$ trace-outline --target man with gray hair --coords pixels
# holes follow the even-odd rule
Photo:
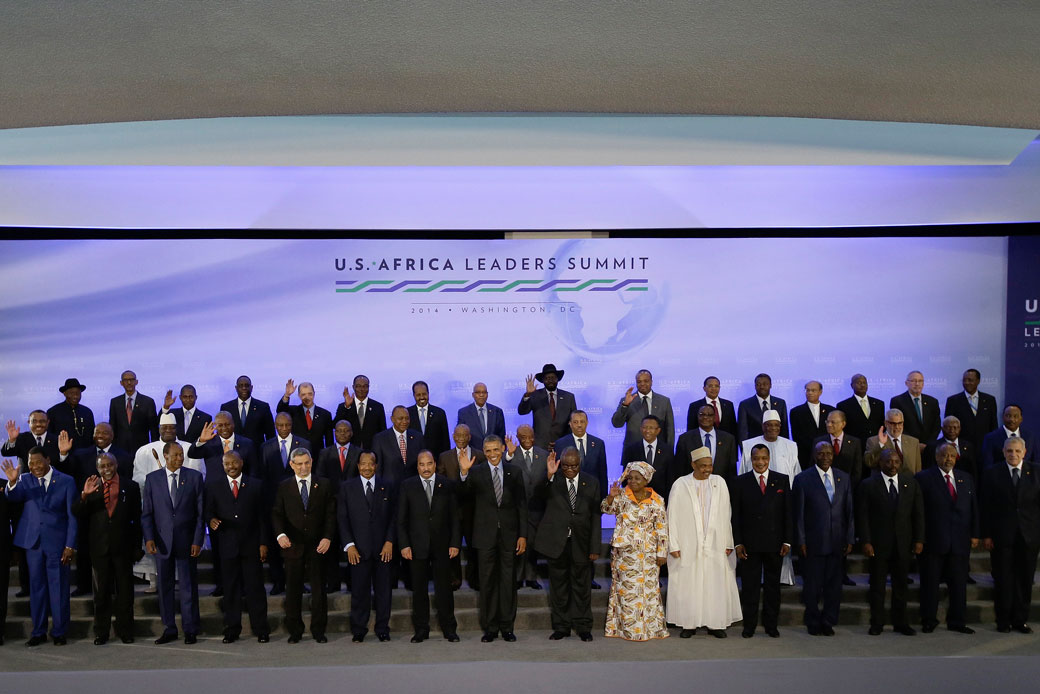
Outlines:
[[[286,384],[284,395],[277,404],[276,409],[278,413],[288,413],[292,419],[292,434],[308,440],[311,451],[320,451],[327,446],[332,445],[334,424],[331,412],[315,404],[315,387],[309,382],[302,382],[296,387],[292,378]],[[294,391],[298,393],[301,405],[289,405],[290,399]]]
[[[956,453],[956,464],[959,471],[971,475],[973,480],[977,481],[980,473],[978,463],[978,452],[972,441],[963,435],[962,423],[958,417],[949,414],[942,421],[942,433],[937,440],[928,442],[922,462],[922,467],[932,467],[937,459],[938,449],[945,443],[952,444]]]
[[[899,453],[903,461],[902,472],[913,475],[921,470],[921,447],[917,438],[903,433],[905,418],[901,410],[893,408],[888,410],[885,414],[885,423],[876,436],[870,437],[867,441],[864,457],[865,466],[871,470],[878,469],[882,450],[891,449]],[[864,477],[868,476],[868,472],[864,469]]]
[[[898,409],[905,415],[905,430],[908,436],[915,438],[919,442],[920,452],[924,452],[925,444],[936,439],[939,434],[941,426],[940,406],[937,399],[929,395],[923,393],[924,379],[922,372],[914,370],[908,374],[905,383],[907,387],[907,391],[890,399],[889,405],[890,409]],[[907,454],[903,453],[904,461]]]

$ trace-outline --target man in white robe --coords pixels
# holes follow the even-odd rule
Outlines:
[[[682,627],[681,638],[690,638],[699,627],[707,627],[709,633],[718,638],[726,638],[726,627],[742,619],[735,572],[736,560],[732,535],[731,510],[728,489],[724,478],[712,474],[711,452],[702,446],[691,453],[693,472],[677,479],[671,490],[668,503],[669,545],[666,621]]]
[[[751,470],[751,449],[758,444],[766,445],[770,452],[769,469],[787,475],[789,479],[789,484],[793,485],[794,477],[802,471],[798,456],[798,448],[795,442],[780,436],[781,425],[779,412],[769,409],[763,415],[763,435],[742,442],[742,455],[741,474]],[[781,571],[781,584],[794,585],[794,572],[790,553],[784,559]]]

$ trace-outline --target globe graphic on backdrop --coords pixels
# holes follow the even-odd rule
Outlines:
[[[553,299],[562,303],[553,307],[549,319],[552,332],[561,342],[578,355],[590,358],[617,357],[633,351],[645,345],[652,339],[662,323],[669,304],[669,292],[667,284],[650,282],[647,291],[552,291]],[[567,258],[590,257],[602,257],[605,246],[589,240],[571,240],[562,245],[555,254],[557,268],[546,273],[545,280],[566,279],[611,279],[646,278],[646,269],[581,269],[580,264],[573,270],[568,268]]]

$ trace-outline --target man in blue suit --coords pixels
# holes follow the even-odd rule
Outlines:
[[[980,477],[983,477],[982,471],[991,466],[1005,461],[1003,450],[1004,442],[1009,438],[1021,438],[1025,445],[1026,453],[1025,462],[1036,462],[1035,444],[1032,432],[1022,427],[1023,416],[1021,408],[1014,404],[1008,404],[1004,409],[1002,416],[1004,425],[985,435],[981,452],[982,464],[980,468]]]
[[[949,607],[947,611],[947,630],[968,634],[975,633],[966,623],[966,590],[971,550],[979,545],[979,504],[974,481],[971,475],[954,470],[958,458],[956,445],[948,442],[940,445],[936,451],[936,465],[917,473],[916,477],[923,496],[925,516],[924,552],[918,557],[921,577],[920,608],[923,633],[932,633],[938,624],[937,613],[940,582],[944,576],[949,590]]]
[[[771,396],[771,378],[768,374],[760,373],[755,378],[754,382],[756,394],[738,403],[737,424],[738,435],[737,443],[762,435],[762,414],[767,410],[775,410],[780,414],[781,430],[780,435],[786,438],[790,438],[787,409],[786,403],[783,399]]]
[[[608,471],[605,442],[600,438],[587,434],[588,420],[587,414],[581,410],[575,410],[570,417],[569,423],[571,432],[557,440],[554,445],[554,450],[562,451],[569,447],[575,447],[581,456],[581,472],[586,472],[599,480],[601,499],[606,497]]]
[[[474,385],[472,393],[473,403],[459,409],[457,415],[457,424],[465,424],[469,429],[471,438],[470,445],[478,451],[482,451],[484,437],[490,434],[505,438],[505,420],[503,410],[498,406],[487,403],[488,397],[488,389],[484,383],[479,382]]]
[[[6,459],[1,466],[7,478],[7,499],[14,503],[25,503],[13,539],[14,545],[26,551],[30,583],[30,603],[33,626],[31,637],[25,644],[30,647],[40,645],[46,640],[47,618],[52,617],[51,635],[55,645],[65,645],[70,614],[69,567],[76,547],[77,521],[71,509],[77,495],[73,478],[52,468],[44,447],[37,446],[30,449],[28,455],[29,472],[19,475],[17,467]]]
[[[197,558],[201,551],[204,535],[203,478],[200,472],[183,467],[184,453],[178,442],[166,443],[163,451],[166,467],[147,474],[143,492],[142,526],[147,552],[155,557],[157,570],[160,614],[165,632],[154,643],[161,645],[178,639],[175,617],[175,571],[179,586],[179,600],[186,645],[195,644],[200,627],[197,572]]]
[[[805,606],[804,622],[810,635],[834,636],[833,627],[838,621],[842,590],[842,558],[850,552],[854,538],[852,489],[849,475],[839,470],[832,470],[833,448],[829,443],[821,442],[814,447],[814,465],[796,476],[792,487],[795,541],[803,560],[803,599]],[[823,611],[819,608],[821,596],[823,601]]]

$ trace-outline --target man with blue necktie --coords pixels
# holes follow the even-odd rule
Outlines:
[[[277,490],[280,484],[294,474],[290,462],[291,451],[301,448],[310,451],[310,443],[305,439],[292,434],[293,419],[288,413],[280,412],[275,419],[276,435],[262,444],[260,455],[260,472],[254,475],[262,480],[264,508],[265,515],[269,516],[274,505]],[[285,572],[280,546],[275,542],[270,545],[268,555],[272,585],[269,594],[273,596],[282,594],[285,590]]]

